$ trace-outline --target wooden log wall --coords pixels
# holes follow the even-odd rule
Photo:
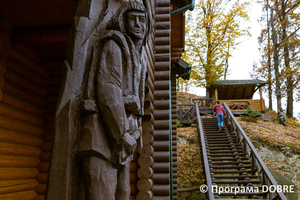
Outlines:
[[[4,199],[8,200],[12,199],[17,200],[25,199],[32,200],[39,199],[39,192],[41,185],[39,179],[42,175],[39,170],[39,166],[41,166],[43,154],[41,148],[43,144],[41,137],[44,133],[43,127],[45,123],[44,115],[46,114],[45,106],[47,102],[46,98],[48,94],[47,90],[49,73],[41,68],[36,60],[13,47],[8,50],[8,57],[5,62],[1,62],[1,73],[0,77],[2,89],[2,93],[0,103],[0,199]]]
[[[154,111],[154,107],[153,105],[154,101],[154,97],[153,95],[155,90],[154,87],[154,83],[155,79],[154,75],[155,71],[155,55],[154,57],[155,37],[153,32],[149,38],[147,45],[145,47],[146,52],[147,64],[148,75],[146,80],[145,97],[144,115],[142,125],[143,133],[142,131],[143,143],[143,147],[141,151],[139,151],[139,155],[138,162],[139,168],[137,172],[137,175],[139,179],[137,183],[137,187],[138,191],[136,198],[138,200],[152,200],[153,196],[152,187],[153,189],[153,167],[154,161],[153,157],[154,151],[153,144],[154,140],[153,136],[154,130],[153,122],[154,124],[154,117],[153,115]],[[152,0],[150,4],[151,4],[151,9],[150,13],[155,16],[155,2],[156,1]]]
[[[156,21],[155,25],[156,29],[155,34],[155,81],[154,85],[155,89],[154,96],[154,119],[155,117],[154,126],[154,141],[153,145],[154,149],[153,181],[154,185],[152,190],[153,192],[153,200],[166,200],[170,199],[170,161],[170,145],[169,147],[170,124],[169,120],[170,112],[169,108],[170,104],[170,76],[171,54],[171,47],[170,30],[171,26],[170,17],[170,0],[156,0]]]

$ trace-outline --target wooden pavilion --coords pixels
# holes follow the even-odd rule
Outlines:
[[[220,103],[225,102],[229,107],[233,113],[238,114],[245,110],[247,106],[251,106],[256,111],[264,112],[266,109],[265,102],[262,96],[262,87],[267,84],[267,82],[255,79],[251,80],[225,80],[217,81],[217,83],[211,85],[210,90],[210,97],[220,101]],[[254,93],[259,90],[260,98],[258,99],[253,99]]]
[[[0,0],[0,161],[0,199],[11,200],[40,200],[44,199],[47,186],[47,179],[53,139],[53,123],[61,88],[67,86],[63,77],[64,70],[78,70],[76,67],[81,65],[85,59],[82,48],[88,49],[91,44],[83,46],[75,46],[76,52],[67,52],[68,45],[76,40],[84,40],[83,34],[84,30],[90,30],[95,26],[97,10],[91,10],[99,4],[104,4],[105,0],[90,0],[86,1],[62,0],[41,1],[37,0],[23,1],[14,1]],[[185,21],[184,12],[189,9],[193,10],[194,0],[150,0],[145,2],[152,15],[154,30],[145,48],[147,53],[149,75],[146,81],[145,112],[143,119],[143,139],[144,147],[140,152],[135,154],[130,167],[131,199],[158,200],[176,199],[176,168],[177,164],[176,125],[176,80],[170,82],[171,78],[177,76],[180,69],[179,58],[184,49],[184,31]],[[108,8],[110,12],[104,17],[110,17],[116,11],[109,3]],[[77,63],[72,60],[74,56],[84,56]],[[80,89],[69,87],[70,91],[76,94]],[[80,6],[85,6],[86,12],[76,9]],[[114,7],[124,0],[114,0]],[[79,22],[83,26],[75,30]],[[177,65],[171,69],[172,64]],[[173,141],[170,146],[171,137]],[[66,185],[64,190],[68,190]]]

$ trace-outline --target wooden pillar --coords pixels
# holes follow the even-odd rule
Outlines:
[[[262,94],[262,89],[260,85],[259,89],[260,95],[260,111],[263,111],[263,100],[262,97],[263,99]]]
[[[214,91],[215,100],[218,101],[218,91],[216,87]]]

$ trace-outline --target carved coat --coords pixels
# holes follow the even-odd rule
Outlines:
[[[109,30],[104,38],[97,44],[93,47],[93,62],[88,77],[82,109],[86,113],[83,119],[83,126],[79,145],[77,150],[79,155],[84,156],[88,156],[95,155],[110,160],[111,158],[112,149],[117,141],[122,138],[125,132],[129,132],[137,141],[137,151],[142,148],[141,129],[141,118],[143,114],[144,100],[144,92],[146,72],[146,63],[144,53],[140,55],[141,59],[139,60],[133,44],[129,36],[125,35],[118,31],[114,30]],[[130,126],[134,128],[140,131],[130,130]],[[127,159],[127,162],[131,161]]]

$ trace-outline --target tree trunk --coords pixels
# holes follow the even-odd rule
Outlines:
[[[279,77],[280,76],[279,71],[278,54],[278,49],[277,36],[274,23],[273,8],[271,8],[271,23],[272,31],[273,49],[274,69],[275,71],[276,90],[277,108],[277,118],[280,119],[282,111],[281,92],[280,87],[281,85]]]
[[[270,51],[271,53],[270,46],[270,36],[269,23],[267,24],[268,40],[268,47],[267,45],[268,51],[267,49],[268,55],[268,91],[269,105],[269,109],[273,110],[272,99],[272,82],[271,65],[271,56]],[[267,21],[269,21],[268,16],[269,18],[269,8],[267,8]]]
[[[290,66],[289,53],[288,42],[285,42],[284,45],[284,62],[286,71],[287,83],[286,88],[287,86],[287,106],[286,113],[287,117],[292,118],[293,116],[293,83],[291,70]],[[284,41],[287,37],[287,30],[286,32],[287,26],[287,22],[285,10],[285,4],[283,0],[282,2],[282,18],[283,22],[282,29],[283,33],[282,37],[282,41]]]

